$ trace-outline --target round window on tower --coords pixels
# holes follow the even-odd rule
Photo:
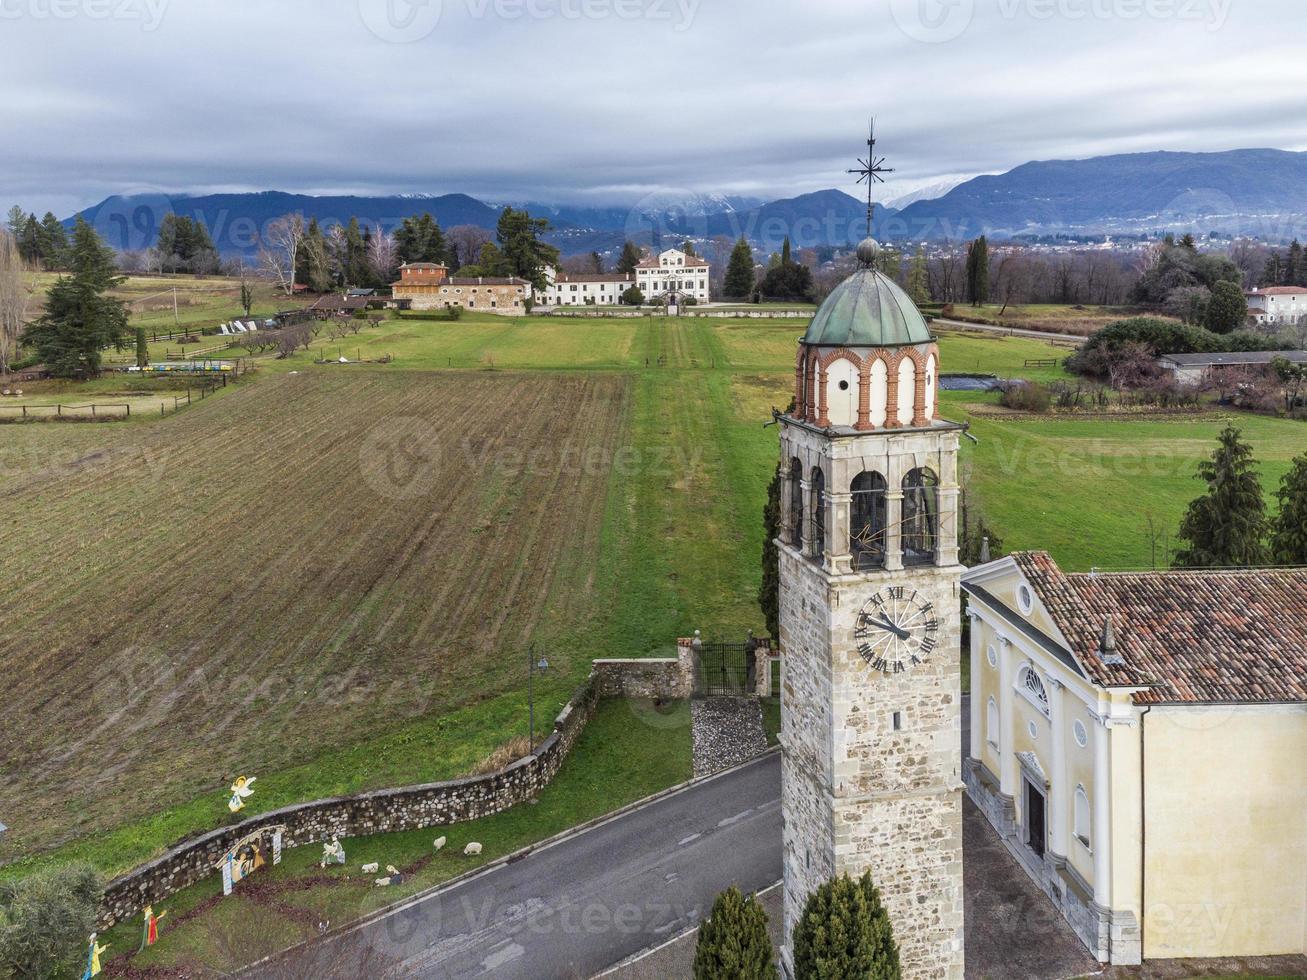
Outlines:
[[[849,390],[849,382],[846,380],[841,380],[838,385],[840,391],[845,391]]]

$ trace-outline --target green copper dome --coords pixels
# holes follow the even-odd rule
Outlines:
[[[890,278],[870,268],[863,268],[840,284],[823,303],[812,320],[803,339],[804,344],[815,346],[877,347],[894,347],[929,343],[932,338],[925,320],[909,296]]]

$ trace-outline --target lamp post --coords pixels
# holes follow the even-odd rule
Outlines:
[[[534,752],[534,706],[533,683],[534,674],[538,671],[542,673],[548,669],[549,665],[546,657],[542,655],[537,663],[534,652],[534,643],[529,647],[528,666],[528,693],[530,726],[529,745],[529,751]]]

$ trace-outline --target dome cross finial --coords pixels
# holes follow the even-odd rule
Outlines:
[[[859,167],[850,169],[846,172],[858,175],[858,184],[867,183],[867,239],[873,238],[873,224],[874,210],[873,187],[875,183],[884,183],[883,173],[894,173],[894,168],[885,168],[885,157],[878,158],[875,151],[876,141],[874,133],[874,117],[869,125],[869,135],[867,141],[868,155],[866,160],[858,159]]]

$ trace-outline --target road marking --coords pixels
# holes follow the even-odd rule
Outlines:
[[[516,943],[510,943],[501,950],[489,956],[482,960],[482,966],[487,970],[493,970],[505,964],[521,957],[525,951],[524,947]]]
[[[697,833],[683,839],[678,842],[678,847],[683,847],[696,840],[700,839],[703,835],[701,833]]]

